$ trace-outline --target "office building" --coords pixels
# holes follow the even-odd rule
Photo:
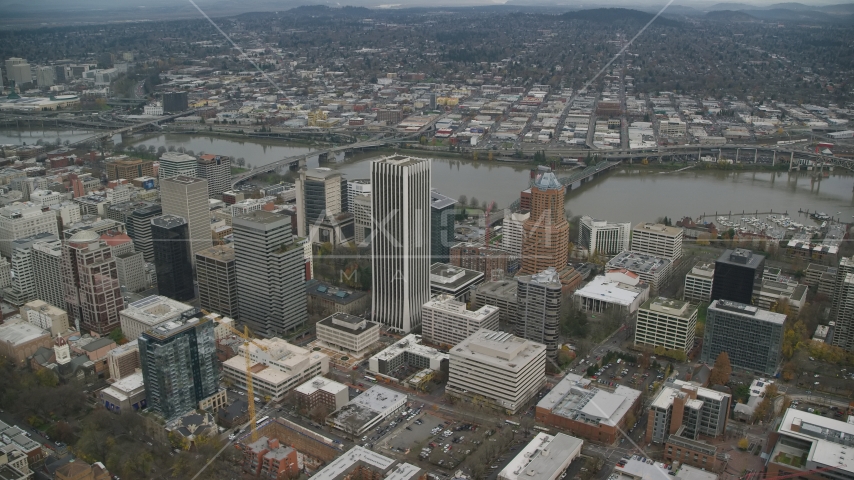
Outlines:
[[[372,161],[371,166],[373,230],[375,234],[371,243],[372,265],[372,301],[374,320],[398,332],[407,333],[417,328],[421,322],[421,306],[429,299],[430,291],[429,281],[431,224],[430,219],[431,160],[395,155]]]
[[[125,224],[128,236],[133,240],[135,250],[142,253],[146,262],[154,262],[154,256],[153,244],[151,236],[151,219],[159,216],[163,214],[161,203],[141,202],[131,202],[117,205],[110,205],[107,210],[107,217],[118,222]]]
[[[392,458],[386,457],[369,449],[357,445],[338,457],[321,470],[315,474],[316,480],[343,480],[351,478],[369,478],[375,480],[427,480],[427,475],[426,471],[414,465],[402,462]]]
[[[561,283],[555,268],[548,268],[542,272],[532,275],[524,275],[516,277],[517,283],[517,315],[514,324],[514,333],[518,337],[536,342],[546,346],[547,355],[553,358],[557,357],[557,352],[561,306],[562,300]]]
[[[143,252],[128,252],[115,256],[120,285],[128,292],[136,293],[146,289],[149,285],[145,276],[145,263]]]
[[[434,189],[430,191],[431,199],[431,263],[448,263],[450,258],[450,246],[455,243],[454,238],[455,205],[457,202]]]
[[[297,197],[297,214],[298,236],[303,237],[309,236],[311,226],[322,223],[328,217],[334,217],[342,212],[342,191],[341,187],[342,175],[337,171],[326,168],[316,168],[302,171],[296,181]]]
[[[686,276],[684,284],[683,299],[687,301],[704,302],[710,302],[711,298],[715,267],[713,263],[705,262],[698,262]]]
[[[109,411],[118,414],[138,411],[143,409],[147,406],[146,393],[146,388],[142,372],[134,372],[113,383],[108,387],[98,392],[99,402]]]
[[[608,257],[629,249],[629,241],[632,230],[631,223],[611,223],[604,220],[599,220],[585,215],[580,218],[579,225],[579,233],[577,246],[586,248],[591,258],[595,255],[602,257]]]
[[[649,285],[651,295],[657,295],[659,289],[670,275],[670,270],[673,264],[668,259],[633,251],[625,251],[612,258],[605,266],[605,271],[614,270],[624,270],[630,272]]]
[[[257,339],[249,345],[253,390],[258,397],[268,396],[274,401],[279,401],[295,387],[316,376],[329,373],[329,357],[321,352],[313,351],[291,344],[280,338],[270,338],[268,339]],[[244,354],[245,344],[238,347],[238,354],[223,363],[223,373],[235,387],[246,390],[246,366]],[[267,350],[258,348],[259,344]]]
[[[370,179],[355,179],[351,180],[347,180],[346,196],[347,198],[346,203],[351,212],[354,213],[352,209],[355,199],[359,196],[363,196],[370,195],[372,191]]]
[[[191,318],[170,321],[143,332],[138,341],[148,406],[153,411],[158,413],[168,420],[176,418],[196,408],[202,400],[217,393],[219,385],[219,372],[215,353],[214,322],[201,318]]]
[[[11,264],[8,259],[4,257],[0,257],[0,290],[11,286],[12,281],[11,268]]]
[[[65,299],[62,281],[62,242],[52,237],[34,242],[32,248],[32,263],[36,289],[36,298],[46,302],[61,309],[65,310]]]
[[[227,245],[216,245],[196,253],[196,268],[200,305],[203,310],[214,312],[230,317],[238,317],[238,301],[237,278],[234,247]]]
[[[164,113],[173,113],[182,112],[188,110],[188,94],[185,90],[180,92],[164,92],[161,97]]]
[[[756,307],[726,300],[715,300],[708,306],[704,335],[701,360],[712,365],[720,353],[727,352],[732,366],[765,374],[774,374],[780,362],[783,337],[783,327],[786,315],[762,310]]]
[[[55,71],[53,67],[49,66],[43,66],[37,68],[36,73],[36,82],[39,88],[44,88],[52,86],[55,84]]]
[[[756,255],[749,250],[739,248],[732,250],[725,250],[715,263],[711,300],[728,300],[745,304],[752,304],[753,290],[761,283],[764,270],[765,257],[761,255]]]
[[[189,231],[187,221],[179,216],[167,214],[151,219],[152,227],[152,238],[154,250],[154,260],[158,281],[158,291],[164,293],[174,300],[187,301],[195,298],[192,263],[190,250]]]
[[[110,379],[115,380],[119,380],[128,376],[134,373],[141,367],[138,340],[134,339],[126,343],[118,346],[112,350],[107,354],[107,361]]]
[[[672,263],[682,257],[682,248],[683,232],[682,228],[662,225],[663,224],[640,223],[633,228],[631,234],[631,250],[642,253],[667,259]]]
[[[24,204],[16,204],[0,208],[0,254],[8,258],[12,256],[13,241],[42,233],[50,233],[58,238],[59,234],[56,216],[52,211],[43,211],[39,206]]]
[[[610,388],[573,373],[569,373],[537,403],[535,411],[536,420],[546,425],[555,427],[576,436],[607,445],[612,444],[621,436],[621,432],[631,429],[635,420],[640,417],[642,404],[640,391],[620,385]]]
[[[231,170],[231,158],[223,155],[203,154],[198,157],[196,177],[207,180],[208,184],[208,197],[212,198],[221,196],[223,192],[230,190],[232,177]]]
[[[364,247],[370,243],[372,235],[371,194],[362,194],[360,195],[355,195],[351,204],[351,209],[354,216],[354,240],[357,246]]]
[[[686,301],[656,297],[643,304],[638,311],[634,344],[655,347],[662,347],[668,350],[678,350],[687,354],[694,346],[694,341],[698,312],[697,307],[693,306]]]
[[[497,480],[558,480],[566,475],[566,471],[574,460],[580,456],[583,443],[581,439],[561,433],[551,435],[540,432],[525,446],[516,455],[498,474]]]
[[[482,272],[440,263],[435,263],[431,265],[430,274],[430,283],[431,295],[450,295],[457,300],[465,303],[469,301],[471,296],[470,293],[475,286],[483,282],[485,276]]]
[[[119,313],[124,307],[124,301],[121,292],[116,264],[116,260],[112,257],[111,249],[94,231],[84,230],[73,235],[63,246],[63,257],[62,274],[66,307],[78,330],[91,331],[104,336],[120,325]]]
[[[851,439],[854,435],[854,423],[833,419],[817,414],[791,407],[785,411],[776,433],[769,436],[769,441],[772,445],[766,466],[766,475],[770,478],[789,475],[795,475],[806,480],[841,479],[854,476],[854,453],[851,449]]]
[[[530,218],[530,212],[513,212],[505,209],[502,230],[501,249],[507,252],[510,256],[511,260],[517,263],[521,257],[524,234],[523,224]]]
[[[723,436],[726,432],[726,425],[732,402],[731,394],[716,390],[702,387],[695,383],[680,380],[676,380],[665,384],[651,403],[646,428],[645,441],[658,444],[666,443],[670,434],[689,439],[696,440],[702,435],[715,438]]]
[[[210,223],[210,208],[207,193],[207,181],[203,179],[184,176],[175,176],[161,181],[161,192],[162,210],[164,215],[173,215],[181,217],[186,220],[190,242],[190,261],[195,262],[195,253],[211,246],[212,242]]]
[[[808,286],[799,284],[797,281],[780,278],[779,281],[768,278],[763,278],[757,290],[754,291],[754,301],[755,305],[762,309],[773,310],[785,303],[788,308],[788,314],[797,316],[801,308],[806,305]]]
[[[197,310],[193,307],[165,296],[152,295],[127,305],[127,308],[120,312],[121,324],[122,331],[125,337],[131,340],[136,340],[144,332],[154,329],[164,323],[190,317],[196,314]]]
[[[326,316],[336,313],[344,313],[359,316],[370,316],[370,293],[344,288],[335,287],[329,284],[314,279],[306,283],[307,301],[308,308],[311,313]]]
[[[427,369],[446,372],[448,368],[449,355],[429,346],[423,345],[421,335],[409,334],[375,355],[369,359],[368,370],[376,374],[390,376],[394,374],[401,366],[405,366],[418,369]]]
[[[483,273],[485,279],[493,281],[503,279],[508,268],[509,254],[503,250],[493,247],[487,247],[481,243],[469,242],[461,242],[454,245],[450,248],[450,264],[454,266]]]
[[[480,329],[499,331],[499,313],[497,307],[486,305],[474,311],[466,310],[466,304],[458,300],[451,295],[440,294],[423,305],[422,312],[422,337],[427,342],[440,345],[453,346],[461,342]]]
[[[518,288],[516,280],[503,280],[499,281],[492,281],[473,286],[470,291],[472,308],[478,309],[488,305],[496,306],[499,310],[499,320],[502,325],[512,325],[515,321],[517,314],[518,297],[517,292]]]
[[[843,257],[839,262],[833,286],[833,290],[831,316],[835,324],[830,341],[832,345],[840,347],[849,351],[854,350],[854,317],[850,316],[851,295],[852,295],[850,282],[846,284],[846,280],[850,274],[854,273],[854,257]]]
[[[330,413],[343,407],[349,402],[349,395],[347,386],[321,376],[316,376],[294,389],[297,403],[309,411],[317,407],[326,408]]]
[[[508,333],[480,330],[450,350],[449,373],[446,393],[470,402],[475,398],[491,407],[510,414],[515,414],[526,406],[527,402],[533,398],[545,382],[545,373],[546,349],[544,345],[520,338]]]
[[[327,423],[335,428],[343,431],[352,436],[357,437],[368,431],[404,408],[407,401],[407,395],[381,386],[373,386],[327,417]]]
[[[161,184],[164,179],[172,178],[180,176],[196,178],[197,172],[197,160],[194,156],[178,152],[165,152],[159,157],[158,177]]]
[[[244,461],[242,467],[244,472],[249,475],[260,478],[281,479],[292,478],[300,476],[300,470],[297,450],[285,445],[281,445],[278,439],[264,436],[243,446]]]
[[[34,245],[40,242],[51,241],[56,241],[56,236],[48,233],[41,233],[31,236],[18,239],[11,242],[13,249],[10,268],[14,275],[11,279],[11,285],[3,290],[3,296],[6,301],[19,307],[31,300],[36,299],[39,286],[45,289],[57,280],[53,278],[41,278],[37,276],[34,263]]]
[[[574,292],[573,299],[577,307],[583,311],[594,313],[600,313],[611,312],[619,314],[625,317],[634,317],[640,306],[650,298],[650,288],[648,284],[641,282],[638,276],[625,270],[611,270],[602,275],[597,276],[581,288]]]
[[[20,92],[20,88],[27,84],[33,82],[31,66],[22,59],[18,59],[24,61],[10,64],[8,59],[6,62],[6,68],[7,80],[14,81]]]
[[[318,340],[322,342],[328,347],[342,352],[354,357],[361,358],[376,345],[380,338],[380,325],[360,317],[343,313],[335,313],[316,323],[316,335]]]
[[[62,309],[47,303],[41,300],[33,300],[23,305],[21,309],[21,316],[30,323],[42,329],[50,332],[53,337],[68,332],[70,327],[67,313]]]
[[[561,269],[566,266],[568,261],[569,225],[565,217],[565,188],[558,180],[553,172],[549,171],[538,174],[534,181],[531,191],[531,212],[530,216],[523,226],[524,233],[520,273],[527,275],[532,275],[543,271],[550,267]]]
[[[307,321],[307,307],[305,291],[305,267],[302,244],[292,236],[290,218],[261,210],[233,218],[235,256],[240,320],[249,325],[257,335],[271,337],[297,329]]]
[[[112,180],[125,179],[129,181],[141,177],[155,177],[154,162],[149,160],[122,158],[116,158],[111,161],[108,158],[105,166],[108,180]]]

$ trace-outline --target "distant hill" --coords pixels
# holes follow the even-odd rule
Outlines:
[[[706,19],[715,21],[730,22],[750,22],[759,21],[759,19],[749,14],[742,11],[724,10],[714,11],[708,12],[705,16]]]
[[[621,8],[597,8],[567,12],[560,16],[567,20],[580,20],[601,23],[611,23],[621,21],[625,21],[644,24],[648,23],[655,15],[651,13],[631,9]],[[659,17],[654,24],[661,26],[680,26],[679,22],[667,18]]]
[[[786,21],[834,23],[840,20],[829,14],[823,12],[812,10],[793,10],[782,8],[770,8],[768,9],[759,9],[743,10],[743,12],[762,20],[771,21]]]

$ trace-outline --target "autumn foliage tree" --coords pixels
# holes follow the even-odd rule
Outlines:
[[[716,359],[709,378],[709,385],[725,385],[729,382],[729,378],[732,372],[732,369],[728,355],[726,352],[721,352]]]

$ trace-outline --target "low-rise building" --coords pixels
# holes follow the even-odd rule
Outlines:
[[[293,448],[281,445],[278,439],[264,436],[255,441],[245,445],[243,449],[244,457],[243,468],[244,472],[256,477],[268,479],[285,480],[299,476],[300,471],[297,451]]]
[[[59,467],[55,472],[55,480],[109,480],[112,478],[109,472],[101,462],[96,462],[90,465],[83,461],[77,460],[65,464]]]
[[[773,385],[775,381],[764,378],[753,379],[753,381],[750,386],[748,401],[744,403],[737,403],[733,409],[733,418],[738,420],[747,421],[751,420],[756,409],[765,397],[765,392],[769,385]]]
[[[536,407],[536,418],[538,422],[566,431],[578,437],[608,445],[616,441],[621,432],[632,428],[639,415],[642,404],[640,391],[619,384],[612,389],[570,372],[547,394],[539,402]]]
[[[450,294],[442,294],[435,297],[422,306],[422,337],[428,343],[451,346],[458,344],[477,331],[483,329],[495,331],[499,330],[499,308],[489,305],[485,305],[474,311],[466,309],[466,304]]]
[[[696,441],[700,435],[711,437],[719,437],[725,434],[732,399],[731,394],[708,388],[701,387],[696,383],[678,380],[666,384],[651,403],[646,430],[645,442],[665,443],[671,433]]]
[[[17,366],[23,366],[26,362],[27,357],[33,355],[40,347],[53,348],[53,341],[50,332],[23,320],[19,315],[17,315],[6,319],[4,323],[0,325],[0,356],[4,356],[8,358]]]
[[[108,387],[102,390],[98,394],[102,405],[109,411],[116,413],[125,413],[137,411],[143,409],[147,406],[146,399],[146,392],[142,372],[140,371],[129,375],[117,381]]]
[[[380,324],[359,317],[345,313],[335,313],[315,324],[317,339],[322,342],[330,348],[344,352],[355,357],[360,358],[373,348],[380,338]]]
[[[698,262],[686,276],[684,286],[683,299],[687,301],[706,302],[710,302],[712,290],[714,273],[714,263],[710,262]]]
[[[357,316],[369,314],[371,297],[368,293],[356,290],[339,288],[316,280],[306,281],[307,305],[309,312],[319,315],[327,316],[336,313],[344,313]]]
[[[650,295],[657,295],[659,289],[670,274],[671,261],[667,259],[644,253],[633,251],[626,251],[617,255],[606,264],[606,270],[616,270],[625,269],[637,275],[640,279],[650,285]]]
[[[830,478],[846,478],[854,476],[854,451],[851,447],[851,439],[854,435],[854,423],[833,419],[794,408],[788,408],[776,432],[771,434],[769,441],[772,445],[766,466],[766,474],[769,478],[788,475],[796,475],[808,480],[820,480]]]
[[[49,304],[41,300],[34,300],[25,304],[21,309],[21,315],[30,323],[42,329],[50,332],[53,337],[69,331],[69,322],[67,312],[55,306]]]
[[[631,316],[635,314],[640,306],[649,299],[650,287],[647,283],[641,282],[638,276],[624,269],[608,271],[605,275],[597,276],[583,287],[575,291],[573,295],[574,302],[579,309],[594,313],[603,313],[607,311],[614,311],[626,316]]]
[[[775,309],[784,303],[788,306],[789,314],[797,315],[801,308],[806,304],[806,300],[808,288],[806,285],[800,285],[797,281],[780,279],[780,281],[763,278],[758,290],[754,291],[755,305],[760,308],[768,310]]]
[[[375,386],[370,388],[327,417],[327,423],[335,428],[341,430],[354,437],[358,437],[374,427],[390,416],[402,410],[407,401],[407,395],[381,386]]]
[[[509,333],[480,330],[450,350],[449,374],[446,393],[469,402],[474,402],[514,414],[524,407],[527,403],[545,383],[545,365],[546,349],[545,345],[519,338]]]
[[[107,364],[111,380],[120,380],[132,374],[141,368],[138,341],[134,340],[122,345],[118,346],[107,353]]]
[[[265,395],[278,402],[292,389],[309,379],[329,371],[329,357],[321,352],[311,351],[289,343],[282,339],[274,337],[269,339],[259,339],[249,344],[252,380],[255,393],[260,396]],[[236,387],[246,390],[246,365],[244,355],[245,344],[238,348],[239,354],[222,363],[224,376],[230,380]]]
[[[414,465],[397,461],[357,445],[352,448],[344,454],[336,458],[311,478],[315,480],[344,480],[351,479],[392,480],[427,480],[427,472]]]
[[[349,401],[349,388],[345,385],[326,378],[321,376],[317,376],[299,386],[294,390],[298,403],[309,411],[318,406],[326,408],[331,412],[339,409],[345,406]]]
[[[559,480],[572,462],[580,455],[583,443],[581,439],[560,433],[553,435],[539,433],[498,473],[498,480]]]
[[[662,347],[668,350],[676,350],[687,353],[694,347],[694,340],[698,314],[698,308],[685,301],[657,297],[643,304],[638,311],[634,344],[655,347]]]
[[[422,339],[420,335],[410,334],[373,356],[369,360],[368,370],[373,373],[390,377],[400,370],[404,370],[408,367],[416,369],[428,368],[439,371],[448,371],[449,355],[431,347],[422,344]]]
[[[430,280],[431,295],[450,295],[462,302],[468,302],[471,296],[470,292],[473,287],[484,281],[484,274],[481,272],[451,265],[442,263],[435,263],[431,265]]]

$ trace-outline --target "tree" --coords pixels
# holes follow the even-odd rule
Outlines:
[[[458,198],[458,203],[462,206],[468,205],[468,197],[465,195],[460,195],[459,200]]]
[[[738,448],[742,450],[746,450],[749,446],[749,441],[748,439],[743,437],[739,440],[737,444]]]
[[[721,352],[716,359],[709,378],[709,385],[725,385],[729,382],[729,378],[732,372],[730,361],[726,352]]]
[[[117,328],[115,329],[109,333],[108,337],[112,340],[118,344],[122,344],[125,339],[124,335],[121,329],[122,328]]]

